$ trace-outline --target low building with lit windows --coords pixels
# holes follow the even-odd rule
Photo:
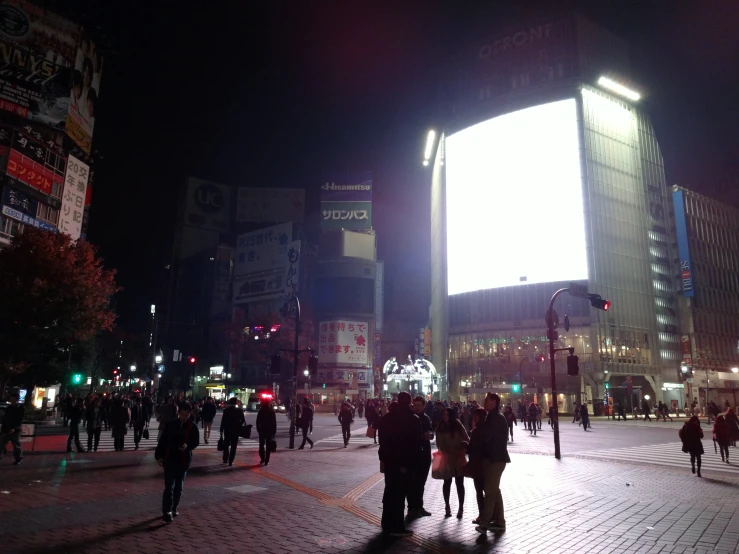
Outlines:
[[[680,369],[676,267],[662,157],[654,130],[640,102],[639,86],[631,84],[627,43],[578,15],[564,14],[510,27],[468,50],[462,64],[465,69],[443,119],[444,125],[432,136],[425,157],[431,168],[431,251],[432,295],[430,318],[433,341],[431,358],[448,388],[444,394],[453,400],[480,400],[486,391],[498,391],[506,402],[536,401],[546,410],[552,402],[545,311],[554,292],[575,282],[613,302],[608,312],[593,308],[587,300],[562,293],[553,305],[562,323],[567,314],[571,328],[559,324],[556,348],[572,347],[579,358],[579,377],[567,376],[565,354],[556,359],[559,411],[572,411],[575,402],[592,402],[591,412],[600,413],[613,399],[631,409],[648,394],[653,402],[664,398],[663,383],[677,382]]]

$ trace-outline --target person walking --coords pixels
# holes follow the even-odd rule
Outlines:
[[[67,452],[72,452],[72,442],[74,442],[78,452],[81,453],[85,451],[80,441],[79,432],[79,425],[84,417],[83,399],[79,397],[69,411],[68,418],[69,430],[67,444]]]
[[[377,430],[379,423],[379,416],[376,409],[375,401],[371,400],[368,400],[366,408],[366,417],[368,428],[374,429],[374,437],[373,435],[374,444],[377,444]]]
[[[125,444],[125,436],[127,433],[127,425],[130,420],[130,411],[123,403],[122,398],[115,398],[111,410],[111,423],[112,435],[114,439],[114,445],[115,451],[123,451]]]
[[[238,401],[236,397],[233,397],[228,400],[228,405],[223,412],[220,427],[220,435],[224,440],[223,463],[228,463],[229,467],[233,465],[240,436],[240,429],[245,423],[245,418],[243,410],[237,405]]]
[[[673,421],[673,420],[671,416],[669,414],[669,408],[667,404],[666,403],[662,403],[662,416],[665,423],[668,417],[671,422]]]
[[[312,425],[313,417],[313,410],[309,398],[304,398],[301,413],[300,420],[303,439],[301,445],[298,449],[304,449],[306,441],[310,444],[311,450],[314,446],[314,442],[308,437],[308,431]]]
[[[260,407],[256,419],[256,429],[259,436],[259,448],[260,464],[268,465],[271,452],[271,448],[270,444],[274,439],[277,429],[276,415],[272,405],[269,399],[262,399]]]
[[[518,414],[518,418],[522,423],[524,429],[527,429],[526,422],[527,411],[526,406],[523,402],[519,400],[518,403],[517,410]]]
[[[626,412],[625,414],[625,409],[622,403],[619,403],[617,409],[617,414],[618,418],[617,421],[620,421],[623,416],[624,421],[627,421]]]
[[[211,434],[213,422],[217,412],[216,406],[212,397],[207,397],[205,402],[202,408],[201,415],[203,430],[203,435],[205,444],[208,444]]]
[[[586,403],[583,403],[580,407],[580,414],[584,431],[586,431],[591,427],[588,410],[588,407]]]
[[[360,399],[360,400],[357,407],[357,413],[359,418],[361,419],[364,417],[365,403],[363,399]]]
[[[110,415],[112,403],[111,399],[106,393],[101,400],[101,410],[103,426],[103,430],[106,431],[110,430]]]
[[[64,399],[63,408],[63,424],[65,427],[67,426],[73,409],[75,405],[73,397],[71,393],[68,393],[66,398]]]
[[[431,445],[430,441],[434,438],[434,434],[431,419],[426,412],[426,401],[423,396],[419,395],[413,399],[413,410],[420,420],[422,424],[423,435],[422,448],[422,454],[418,467],[412,472],[409,486],[408,499],[408,518],[428,517],[432,515],[424,507],[424,501],[425,487],[431,465]]]
[[[469,436],[464,426],[457,418],[456,412],[452,409],[448,408],[443,412],[442,421],[436,429],[437,448],[445,458],[444,462],[446,469],[442,488],[445,505],[445,517],[451,517],[450,497],[452,481],[455,481],[458,499],[457,519],[462,519],[465,495],[463,468],[466,463],[466,450],[469,443]]]
[[[539,404],[535,402],[536,410],[537,408],[536,422],[538,426],[538,430],[542,430],[542,410]]]
[[[729,426],[724,415],[719,415],[717,416],[713,426],[713,437],[720,449],[722,461],[729,463],[729,454],[730,432]]]
[[[651,416],[650,418],[651,410],[651,409],[647,400],[643,398],[642,403],[642,410],[644,414],[644,421],[651,421]]]
[[[697,476],[701,478],[701,457],[704,452],[702,443],[703,433],[698,416],[691,416],[690,420],[684,424],[679,433],[679,437],[682,443],[682,451],[690,454],[692,473],[696,474],[696,461],[697,463]]]
[[[87,435],[87,452],[96,452],[98,448],[103,424],[103,415],[102,402],[99,396],[91,402],[86,411],[85,416]]]
[[[574,410],[573,419],[572,423],[578,422],[579,426],[581,424],[580,419],[580,405],[576,405]]]
[[[533,402],[531,402],[528,407],[528,421],[530,434],[536,436],[537,432],[537,418],[538,412],[536,404]],[[507,434],[506,436],[506,443],[507,441]]]
[[[199,435],[196,425],[190,420],[191,406],[186,402],[179,404],[178,418],[167,422],[164,430],[159,439],[155,453],[155,458],[160,466],[164,468],[164,489],[162,501],[163,520],[168,523],[180,514],[177,509],[180,501],[186,475],[192,461],[192,451],[199,446]]]
[[[479,525],[475,528],[479,532],[485,534],[489,531],[496,532],[504,532],[506,527],[503,502],[500,487],[500,480],[507,463],[511,463],[507,450],[507,424],[504,416],[500,411],[500,397],[493,393],[487,393],[485,400],[485,409],[488,413],[484,423],[484,439],[483,479],[485,500],[483,513]]]
[[[484,478],[483,461],[486,453],[485,432],[484,425],[487,413],[483,408],[474,408],[472,414],[472,427],[468,449],[469,461],[464,470],[465,476],[472,478],[476,493],[476,501],[478,509],[478,516],[472,520],[472,524],[479,524],[483,515],[485,502],[484,487]]]
[[[135,450],[139,450],[139,446],[145,427],[147,426],[148,412],[147,408],[143,406],[141,397],[137,396],[134,401],[134,405],[131,409],[131,421],[134,433],[134,438]]]
[[[347,402],[343,403],[340,411],[338,415],[338,419],[341,425],[343,439],[344,443],[344,447],[347,448],[351,434],[352,412]]]
[[[510,436],[510,441],[513,442],[513,427],[514,423],[517,427],[517,420],[512,408],[510,404],[508,404],[505,409],[503,415],[505,416],[508,427],[508,429]]]
[[[728,426],[729,432],[729,437],[730,445],[736,447],[736,441],[739,440],[739,418],[735,412],[728,406],[724,414],[724,418]]]
[[[157,414],[157,419],[159,423],[158,436],[157,440],[160,439],[168,423],[177,419],[178,410],[175,404],[175,400],[172,396],[168,396],[164,403],[160,407]]]
[[[13,447],[15,461],[13,465],[18,465],[23,461],[22,450],[22,446],[20,440],[22,427],[22,423],[24,418],[24,409],[23,405],[19,404],[19,394],[13,391],[9,396],[10,405],[7,407],[0,425],[0,461],[5,456],[7,443],[10,441]]]
[[[409,492],[410,476],[421,467],[423,452],[423,427],[420,419],[411,408],[411,395],[403,390],[397,397],[397,406],[379,421],[379,446],[378,454],[385,481],[381,526],[384,533],[393,537],[405,537],[413,535],[413,531],[406,529],[404,518],[404,504]]]

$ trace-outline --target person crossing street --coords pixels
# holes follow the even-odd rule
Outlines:
[[[204,443],[208,445],[211,434],[213,422],[215,418],[217,410],[216,406],[212,397],[207,397],[207,398],[201,410],[201,416],[203,431]]]
[[[259,450],[260,462],[266,466],[269,462],[271,451],[270,443],[274,440],[277,429],[276,415],[269,399],[262,399],[260,408],[256,418],[256,429],[259,436]]]
[[[148,410],[142,403],[142,399],[137,396],[131,409],[131,420],[134,433],[134,438],[135,450],[139,450],[139,444],[148,421]]]
[[[344,447],[347,448],[351,434],[352,412],[349,403],[343,403],[340,411],[338,415],[338,419],[341,425],[344,444]]]
[[[97,451],[98,449],[103,424],[104,414],[100,397],[96,397],[88,407],[85,415],[87,435],[88,439],[87,452]]]
[[[223,451],[223,463],[227,463],[232,466],[235,458],[238,442],[240,437],[239,433],[241,428],[245,423],[245,419],[243,411],[238,405],[238,399],[233,397],[228,401],[228,407],[223,411],[221,422],[220,433],[225,442],[225,447]]]
[[[304,398],[302,409],[300,412],[300,426],[303,438],[301,445],[298,449],[304,449],[306,441],[310,444],[311,450],[314,446],[314,442],[308,436],[309,429],[312,427],[313,417],[313,408],[308,397]]]
[[[80,441],[79,432],[79,425],[83,419],[84,415],[83,404],[83,399],[79,398],[77,400],[69,411],[68,417],[69,427],[69,431],[67,443],[67,452],[72,452],[72,442],[74,441],[77,451],[81,453],[85,451]]]

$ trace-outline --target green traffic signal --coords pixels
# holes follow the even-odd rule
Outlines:
[[[75,374],[72,376],[72,380],[73,384],[79,384],[82,382],[83,376],[80,374]]]
[[[513,384],[512,387],[512,391],[516,393],[520,391],[520,385],[518,384]]]
[[[607,391],[610,387],[610,385],[607,381],[605,384],[605,388]]]

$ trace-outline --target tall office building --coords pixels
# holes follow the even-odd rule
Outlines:
[[[587,300],[562,294],[554,306],[561,320],[568,314],[571,329],[560,327],[557,347],[573,347],[580,360],[580,377],[567,377],[564,358],[557,360],[560,411],[571,410],[575,401],[599,401],[618,391],[617,400],[636,404],[647,390],[660,400],[664,383],[678,380],[679,342],[673,247],[669,229],[669,208],[661,152],[648,116],[640,104],[639,86],[630,82],[628,47],[624,41],[576,14],[561,14],[506,28],[465,52],[443,127],[426,155],[431,163],[432,360],[449,386],[445,394],[454,399],[480,399],[486,391],[497,391],[507,401],[523,398],[547,405],[552,404],[544,313],[554,292],[574,281],[613,301],[608,312],[593,309]]]

